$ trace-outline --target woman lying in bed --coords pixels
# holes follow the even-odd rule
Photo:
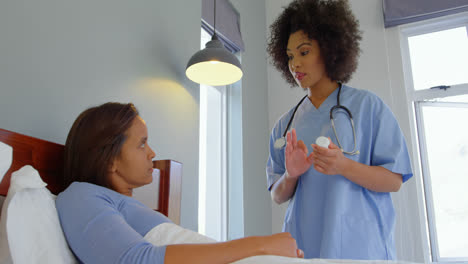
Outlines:
[[[56,204],[62,227],[69,245],[79,260],[85,263],[228,263],[244,258],[256,255],[275,255],[293,257],[303,257],[302,251],[297,248],[296,243],[289,233],[282,233],[269,236],[249,237],[232,241],[208,244],[182,244],[157,247],[144,240],[145,234],[159,224],[170,222],[169,219],[132,198],[132,189],[152,182],[152,160],[156,155],[148,144],[147,127],[133,104],[106,103],[106,104],[88,109],[81,114],[74,123],[68,135],[65,147],[65,178],[68,188],[57,196]]]

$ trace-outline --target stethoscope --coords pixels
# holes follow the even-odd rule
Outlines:
[[[352,115],[349,109],[344,106],[340,105],[340,96],[342,85],[343,84],[339,83],[339,88],[337,96],[337,104],[330,109],[330,119],[331,123],[334,133],[336,139],[339,147],[343,153],[350,155],[355,155],[359,154],[359,150],[357,150],[355,129],[353,120]],[[344,110],[349,116],[353,132],[354,143],[354,147],[353,151],[348,152],[343,149],[338,137],[337,134],[334,123],[333,113],[340,109]],[[278,149],[283,148],[286,144],[286,140],[285,138],[297,110],[300,105],[304,100],[307,96],[306,94],[299,102],[296,106],[284,132],[282,137],[277,139],[274,144],[274,147]]]

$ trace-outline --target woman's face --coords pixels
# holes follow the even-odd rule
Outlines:
[[[132,189],[138,187],[151,183],[153,179],[152,175],[153,169],[152,159],[156,156],[152,149],[149,146],[147,142],[148,138],[147,128],[144,120],[139,116],[137,116],[132,123],[131,127],[126,132],[127,137],[123,144],[120,153],[113,162],[110,175],[111,188],[122,194],[131,196]]]
[[[313,39],[309,39],[307,35],[302,31],[298,31],[291,34],[289,38],[286,51],[289,59],[289,68],[291,73],[298,84],[300,86],[305,89],[313,87],[325,78],[327,79],[324,62],[321,56],[320,49],[317,41]]]

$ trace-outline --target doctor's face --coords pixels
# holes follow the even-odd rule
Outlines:
[[[288,41],[286,53],[287,53],[289,64],[289,70],[298,84],[300,86],[305,89],[314,87],[316,85],[324,78],[328,79],[326,74],[325,67],[321,54],[318,42],[313,39],[309,39],[307,35],[302,31],[298,31],[291,34]]]
[[[151,183],[153,179],[152,175],[153,169],[152,159],[156,156],[154,152],[148,144],[148,137],[147,128],[144,120],[138,115],[133,121],[131,127],[125,132],[126,139],[122,146],[121,152],[113,161],[111,173],[111,181],[113,189],[118,192],[126,195],[131,194],[131,189]]]

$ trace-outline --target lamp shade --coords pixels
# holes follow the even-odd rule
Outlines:
[[[219,86],[231,84],[241,79],[242,75],[241,65],[238,59],[224,47],[222,43],[215,34],[212,38],[212,40],[207,43],[205,49],[201,50],[194,54],[188,62],[186,69],[186,76],[191,80],[197,83],[214,86]]]

